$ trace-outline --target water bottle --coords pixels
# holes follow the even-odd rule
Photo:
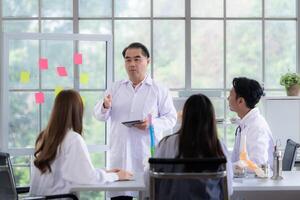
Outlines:
[[[273,176],[270,178],[274,180],[279,180],[283,179],[282,174],[282,155],[281,151],[278,150],[277,145],[275,145],[275,147],[273,155]]]

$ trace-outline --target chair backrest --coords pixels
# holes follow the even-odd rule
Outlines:
[[[282,167],[283,171],[291,171],[294,165],[297,151],[297,147],[298,149],[300,146],[300,144],[297,143],[290,139],[288,139],[287,142],[285,149],[282,163]]]
[[[187,200],[198,199],[212,199],[210,200],[228,199],[228,192],[226,168],[226,158],[213,158],[179,159],[149,158],[150,168],[150,199],[161,200],[176,200],[183,199]]]
[[[10,161],[10,157],[8,153],[6,153],[0,152],[0,199],[18,199],[18,195],[17,194],[15,181],[14,179],[12,166]]]

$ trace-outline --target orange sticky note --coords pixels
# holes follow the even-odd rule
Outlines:
[[[46,58],[40,58],[39,61],[39,68],[42,70],[48,69],[48,59]]]
[[[54,93],[55,91],[55,96],[57,96],[63,89],[64,88],[60,86],[56,86],[55,89]]]
[[[57,68],[57,72],[59,76],[67,76],[67,72],[65,67],[63,66],[58,66]]]
[[[20,78],[20,83],[28,83],[30,79],[30,72],[26,71],[21,71]]]
[[[42,92],[39,92],[35,93],[35,99],[37,104],[41,104],[44,103],[44,93]]]
[[[88,73],[81,73],[80,76],[80,83],[83,84],[88,84],[89,80],[89,76]]]
[[[74,56],[74,64],[82,64],[82,54],[80,53],[75,53]]]

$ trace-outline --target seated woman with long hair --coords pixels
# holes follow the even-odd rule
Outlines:
[[[82,134],[82,129],[83,113],[84,109],[82,100],[78,92],[74,90],[63,90],[56,97],[50,119],[47,126],[39,135],[36,141],[34,154],[35,158],[32,166],[32,170],[30,191],[31,195],[44,195],[69,193],[72,186],[78,184],[92,184],[116,181],[117,180],[130,179],[133,174],[120,169],[114,169],[106,171],[101,169],[95,169],[91,161],[86,144],[83,139]]]
[[[182,120],[180,129],[175,134],[167,136],[161,140],[156,149],[154,157],[159,158],[220,158],[225,157],[227,160],[226,169],[227,167],[228,193],[232,195],[232,180],[233,176],[232,171],[232,166],[225,145],[218,139],[215,112],[212,104],[208,97],[202,94],[197,94],[189,97],[185,102],[182,114]],[[211,182],[204,184],[194,184],[187,186],[183,184],[179,187],[175,186],[168,190],[168,198],[175,199],[183,198],[178,196],[178,191],[174,191],[174,196],[172,193],[175,188],[181,191],[186,187],[189,194],[183,194],[185,199],[199,199],[199,196],[194,198],[191,191],[205,191],[211,194],[213,196],[208,197],[204,194],[200,199],[224,199],[222,192],[214,187],[218,182],[211,181]]]

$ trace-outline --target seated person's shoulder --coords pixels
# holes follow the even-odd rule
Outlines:
[[[174,157],[173,153],[177,152],[178,143],[178,134],[172,134],[174,135],[170,135],[163,138],[159,143],[156,150],[156,157]]]
[[[72,130],[69,130],[66,135],[64,139],[63,144],[64,145],[68,146],[73,144],[76,143],[82,143],[83,141],[83,139],[81,135],[76,132]]]

